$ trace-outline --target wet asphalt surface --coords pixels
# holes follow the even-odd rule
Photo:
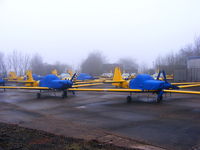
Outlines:
[[[43,94],[41,99],[36,99],[36,91],[20,91],[8,90],[4,93],[2,89],[0,92],[0,121],[10,123],[25,125],[29,127],[37,128],[36,124],[40,124],[40,120],[44,118],[48,120],[59,119],[63,121],[76,123],[91,128],[100,129],[120,135],[128,137],[132,139],[156,146],[167,149],[182,150],[194,149],[200,147],[200,96],[196,95],[177,94],[167,95],[162,103],[158,104],[154,102],[155,97],[140,94],[136,96],[133,96],[133,102],[128,104],[126,102],[127,93],[109,93],[101,92],[103,93],[91,92],[76,92],[75,96],[69,93],[68,98],[64,99],[60,98],[61,93],[56,93],[57,95],[53,95]],[[47,128],[51,125],[47,122],[42,124]],[[54,127],[58,126],[55,122]]]

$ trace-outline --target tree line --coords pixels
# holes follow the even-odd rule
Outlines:
[[[179,51],[175,53],[176,52],[171,52],[164,56],[161,56],[157,57],[154,63],[154,68],[162,70],[164,70],[169,74],[173,74],[174,72],[174,70],[179,69],[186,68],[188,57],[193,56],[200,56],[200,37],[197,37],[192,44],[189,44],[185,46],[186,47],[180,49]]]
[[[121,66],[122,70],[128,73],[144,73],[153,74],[157,70],[165,70],[169,74],[173,74],[176,69],[182,68],[186,68],[187,60],[189,56],[200,56],[200,37],[195,39],[193,44],[190,44],[181,49],[177,52],[171,52],[164,56],[158,56],[153,63],[153,67],[149,68],[146,66],[149,66],[144,63],[139,66],[135,59],[127,57],[128,58],[120,58],[117,62],[113,63],[109,63],[100,51],[94,51],[88,54],[87,58],[80,64],[80,69],[78,72],[88,73],[92,75],[99,75],[103,73],[107,73],[113,70],[115,66]],[[51,73],[52,70],[55,69],[60,73],[66,72],[67,69],[72,69],[70,65],[57,62],[51,64],[44,62],[43,58],[38,54],[31,56],[27,54],[22,53],[15,50],[6,56],[3,52],[0,52],[0,75],[7,75],[8,71],[13,71],[17,73],[17,75],[24,75],[27,70],[32,70],[33,73],[40,75],[45,75]]]
[[[14,71],[17,75],[21,75],[20,76],[25,74],[26,70],[32,70],[33,74],[43,75],[50,74],[53,69],[55,69],[60,73],[66,72],[69,68],[71,71],[72,67],[70,65],[57,62],[53,64],[51,64],[44,62],[43,57],[38,54],[34,54],[33,56],[14,50],[14,51],[7,55],[6,55],[2,52],[0,52],[0,74],[1,76],[5,76],[7,75],[9,71]],[[105,58],[101,53],[102,52],[94,51],[90,53],[89,53],[88,57],[81,63],[79,72],[88,73],[92,75],[98,75],[112,71],[113,71],[114,67],[119,65],[127,72],[137,72],[138,68],[138,65],[134,59],[128,58],[122,58],[118,60],[118,62],[111,64],[108,63]]]
[[[39,75],[43,75],[50,74],[53,69],[55,69],[59,72],[66,72],[67,69],[71,69],[71,67],[69,65],[60,63],[61,62],[56,62],[53,64],[51,64],[44,62],[43,58],[38,54],[34,54],[33,56],[31,56],[15,50],[7,55],[6,55],[2,52],[0,52],[0,75],[4,77],[9,73],[7,72],[14,71],[18,76],[24,75],[27,70],[32,70],[32,72]]]

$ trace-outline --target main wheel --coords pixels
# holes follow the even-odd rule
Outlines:
[[[67,92],[65,91],[63,91],[62,98],[66,98],[67,96]]]
[[[127,103],[131,103],[132,99],[132,97],[131,96],[127,96]]]
[[[37,93],[37,99],[40,99],[41,97],[41,93]]]
[[[157,103],[158,103],[162,102],[163,96],[158,96],[157,99]]]

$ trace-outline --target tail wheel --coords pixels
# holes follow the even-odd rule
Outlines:
[[[131,103],[132,101],[132,97],[131,96],[127,96],[127,103]]]

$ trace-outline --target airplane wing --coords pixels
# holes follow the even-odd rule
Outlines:
[[[81,82],[75,82],[75,84],[81,84],[94,83],[121,83],[125,81],[123,80],[114,81],[112,80],[95,80],[97,81],[93,80],[95,81],[87,81],[83,82],[85,81]]]
[[[116,81],[110,80],[112,81],[104,81],[104,83],[121,83],[125,81],[126,80],[120,80]]]
[[[190,91],[176,90],[162,90],[166,93],[176,93],[189,94],[200,94],[200,91]]]
[[[93,86],[98,85],[102,85],[104,83],[95,83],[91,84],[86,84],[74,85],[71,87],[75,88],[82,87]]]
[[[73,84],[82,84],[95,83],[100,83],[104,82],[99,80],[95,80],[93,81],[86,81],[76,82]]]
[[[181,83],[170,83],[173,85],[189,85],[196,84],[200,84],[200,82],[183,82]]]
[[[75,88],[69,88],[68,91],[92,91],[107,92],[145,92],[143,90],[139,89],[96,89],[82,88],[79,89]]]
[[[142,92],[154,92],[153,90],[149,91],[144,91],[140,89],[97,89],[81,88],[80,89],[74,88],[70,88],[67,90],[72,91],[90,91],[105,92],[137,92],[135,93]],[[175,90],[162,90],[166,93],[176,93],[191,94],[200,94],[200,91],[191,91]]]
[[[183,85],[177,87],[182,88],[197,87],[200,86],[200,84],[193,84],[189,85]]]
[[[19,87],[15,86],[17,87],[11,86],[0,86],[0,89],[23,89],[36,90],[47,90],[51,89],[47,87],[25,87],[17,86]]]

